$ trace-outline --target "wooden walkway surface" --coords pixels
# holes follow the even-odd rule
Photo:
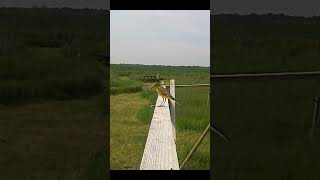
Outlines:
[[[169,108],[168,101],[163,105],[166,107],[157,107],[162,103],[162,98],[158,95],[155,108],[148,135],[140,167],[140,170],[179,170],[179,165],[177,156],[176,147],[173,129],[173,125],[171,121],[170,112]]]

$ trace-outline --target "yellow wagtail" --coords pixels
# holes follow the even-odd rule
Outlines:
[[[169,99],[174,101],[181,106],[181,104],[177,102],[173,96],[158,82],[157,82],[153,84],[152,89],[155,89],[160,96],[161,96],[163,100],[161,104],[160,103],[159,107],[163,106],[164,102],[165,104],[166,99]]]

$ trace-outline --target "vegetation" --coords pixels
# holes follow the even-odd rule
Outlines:
[[[86,11],[67,9],[28,9],[0,8],[0,20],[3,26],[0,31],[0,104],[9,105],[42,100],[55,99],[60,100],[85,97],[96,95],[103,92],[103,85],[102,81],[106,79],[100,74],[105,73],[98,62],[94,53],[105,52],[107,46],[105,40],[107,30],[106,21],[106,12],[91,10]]]
[[[271,179],[316,179],[320,177],[317,167],[319,167],[318,154],[320,148],[317,136],[312,143],[309,138],[314,108],[313,98],[320,95],[319,77],[291,79],[284,78],[241,80],[229,80],[221,81],[217,79],[211,79],[214,83],[214,99],[212,109],[212,118],[216,125],[226,133],[232,139],[228,144],[219,138],[213,137],[213,157],[214,161],[213,172],[216,179],[236,179],[240,180]],[[212,61],[212,70],[214,74],[243,73],[320,70],[319,58],[320,54],[319,48],[320,36],[319,32],[320,24],[320,18],[308,18],[290,17],[279,15],[265,15],[261,16],[255,15],[242,16],[236,15],[217,15],[213,17],[215,23],[213,28],[214,34],[213,42],[214,54]]]
[[[209,79],[209,67],[186,67],[138,65],[116,64],[111,64],[111,90],[113,87],[127,89],[126,93],[117,94],[111,95],[111,135],[111,153],[111,169],[139,169],[149,129],[150,124],[153,114],[153,110],[150,106],[155,104],[157,96],[156,92],[150,89],[151,84],[142,82],[144,75],[153,75],[160,74],[160,78],[168,82],[170,78],[176,79],[176,84],[208,83]],[[176,88],[176,97],[183,105],[183,107],[177,107],[176,117],[177,117],[177,151],[180,164],[184,160],[199,137],[209,123],[209,105],[207,101],[209,89],[208,87],[191,88]],[[208,135],[203,143],[194,155],[185,166],[184,169],[209,169],[210,152],[210,137]],[[134,91],[130,92],[130,87],[138,86],[141,88],[138,92]],[[127,152],[130,148],[130,153]]]
[[[118,76],[126,76],[133,80],[140,82],[143,80],[143,75],[155,75],[159,74],[161,80],[168,80],[173,78],[178,79],[178,83],[182,84],[199,83],[209,83],[209,77],[208,75],[210,71],[210,67],[188,66],[172,66],[150,65],[142,65],[122,64],[111,64],[111,85],[113,87],[112,80]]]
[[[212,69],[215,74],[228,73],[253,72],[272,72],[295,71],[306,71],[319,70],[320,66],[319,58],[320,56],[320,17],[309,18],[285,16],[283,15],[253,15],[215,15],[211,17],[214,23],[212,30],[214,35],[211,42],[213,49]]]
[[[104,85],[109,71],[98,63],[95,54],[103,52],[107,49],[106,36],[108,29],[108,15],[106,11],[90,10],[75,10],[66,8],[60,9],[39,8],[35,9],[9,8],[0,8],[0,119],[0,152],[2,156],[0,160],[0,179],[106,179],[106,169],[108,159],[106,149],[107,127],[105,119],[107,115],[107,96]]]

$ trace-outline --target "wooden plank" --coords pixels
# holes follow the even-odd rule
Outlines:
[[[140,167],[140,170],[179,170],[179,166],[178,161],[176,150],[176,145],[174,139],[172,128],[172,122],[171,122],[169,106],[168,101],[163,105],[166,107],[157,107],[162,103],[162,98],[158,95],[155,108],[148,135]]]

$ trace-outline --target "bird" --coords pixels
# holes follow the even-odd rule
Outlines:
[[[161,82],[157,82],[153,84],[151,88],[156,90],[158,94],[159,95],[161,96],[163,100],[162,102],[159,106],[159,107],[163,106],[167,98],[168,99],[175,101],[180,107],[182,105],[178,102],[176,100],[160,83]]]

